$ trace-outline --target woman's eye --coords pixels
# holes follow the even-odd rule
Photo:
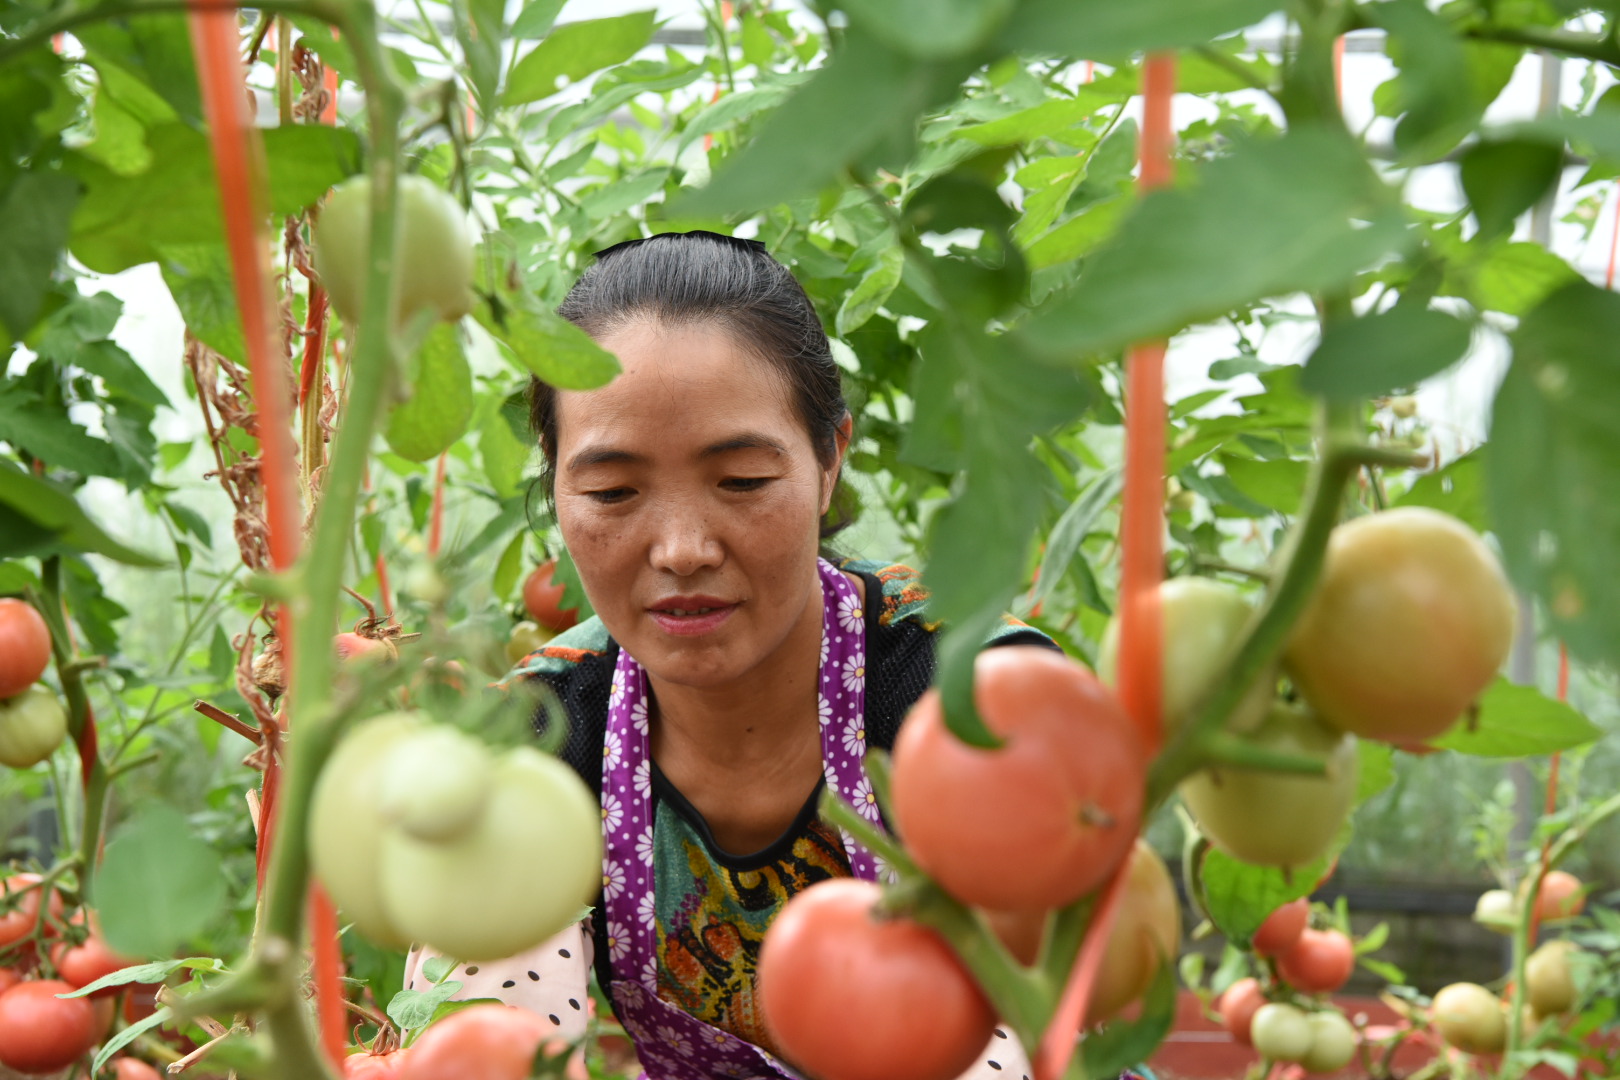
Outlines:
[[[621,502],[630,497],[633,493],[632,489],[626,488],[612,488],[585,492],[588,498],[603,504],[611,504]]]
[[[771,481],[771,477],[732,477],[722,481],[721,486],[732,491],[753,491],[762,488]]]

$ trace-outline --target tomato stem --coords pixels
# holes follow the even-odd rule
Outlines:
[[[1220,732],[1210,737],[1203,746],[1208,764],[1220,764],[1236,768],[1320,776],[1327,774],[1326,760],[1275,751],[1237,737]]]

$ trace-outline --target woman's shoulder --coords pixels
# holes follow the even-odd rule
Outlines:
[[[539,678],[555,684],[568,682],[584,671],[604,665],[611,667],[616,659],[617,647],[599,618],[592,616],[553,638],[548,643],[521,659],[496,686],[504,689],[520,681]]]
[[[902,627],[919,629],[931,635],[940,628],[941,622],[930,615],[930,595],[917,569],[905,564],[866,559],[843,559],[836,562],[841,569],[877,581],[880,587],[880,601],[875,610],[877,627],[882,631]],[[1012,643],[1048,643],[1050,639],[1029,624],[1009,614],[1004,614],[987,638],[985,644]],[[869,607],[874,603],[869,595],[867,602]]]

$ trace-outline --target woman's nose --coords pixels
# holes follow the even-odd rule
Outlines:
[[[723,548],[709,522],[707,515],[699,508],[688,505],[668,505],[661,511],[650,553],[650,559],[654,568],[681,576],[689,576],[702,570],[716,568],[723,560]]]

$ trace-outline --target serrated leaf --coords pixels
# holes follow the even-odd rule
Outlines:
[[[102,933],[110,947],[126,956],[158,956],[169,954],[208,925],[225,908],[226,882],[218,853],[198,836],[183,814],[167,805],[156,804],[137,810],[136,815],[116,830],[92,879],[91,894],[100,913]]]
[[[577,327],[550,311],[532,311],[518,307],[505,307],[502,321],[497,321],[486,306],[480,306],[477,314],[481,324],[509,350],[510,356],[520,368],[559,389],[593,389],[609,382],[620,370],[617,359]]]
[[[479,426],[479,452],[486,478],[501,498],[509,498],[519,493],[523,486],[524,471],[533,449],[530,444],[515,435],[504,401],[495,401]]]
[[[1480,757],[1497,758],[1516,758],[1556,753],[1591,743],[1602,736],[1602,731],[1572,707],[1547,697],[1533,686],[1520,685],[1499,677],[1479,700],[1477,713],[1430,743],[1436,747]]]
[[[1270,913],[1283,904],[1310,894],[1329,868],[1332,856],[1326,855],[1306,866],[1286,872],[1279,868],[1253,866],[1239,861],[1212,847],[1206,852],[1201,869],[1206,906],[1211,919],[1224,935],[1235,942],[1246,942]]]
[[[1398,304],[1389,310],[1330,324],[1301,372],[1300,387],[1308,392],[1337,400],[1368,398],[1411,387],[1451,366],[1465,355],[1472,337],[1470,325],[1444,312]]]
[[[611,182],[591,191],[580,199],[580,209],[593,221],[605,220],[644,203],[662,190],[669,174],[669,168],[652,168],[627,178]]]
[[[1039,579],[1031,601],[1032,607],[1045,601],[1065,576],[1081,545],[1102,513],[1111,505],[1123,486],[1122,471],[1116,467],[1106,471],[1089,485],[1062,514],[1048,535],[1039,571]]]
[[[474,406],[471,370],[463,348],[460,327],[442,321],[431,332],[409,362],[406,381],[408,397],[389,412],[384,429],[385,440],[394,452],[411,461],[428,461],[445,451],[465,434]]]
[[[1089,254],[1113,235],[1134,205],[1132,199],[1121,196],[1095,202],[1082,212],[1052,228],[1028,246],[1027,255],[1031,268],[1037,270],[1061,265]]]
[[[1222,462],[1226,475],[1238,490],[1264,507],[1285,514],[1299,513],[1309,467],[1305,461],[1285,459],[1263,461],[1238,457],[1225,457]]]
[[[172,1010],[167,1006],[159,1006],[153,1013],[121,1029],[100,1046],[91,1065],[92,1074],[97,1072],[121,1050],[146,1033],[173,1021]]]
[[[122,463],[111,444],[90,434],[83,428],[71,422],[66,411],[46,408],[38,396],[18,383],[0,384],[0,431],[6,441],[53,467],[65,469],[84,475],[119,476],[122,472]]]
[[[75,352],[72,358],[73,365],[101,378],[109,391],[126,397],[143,405],[155,407],[170,405],[167,397],[130,355],[111,340],[100,340],[87,343]]]
[[[427,1026],[434,1018],[439,1007],[462,989],[463,985],[458,979],[435,983],[428,991],[402,990],[395,994],[387,1009],[387,1015],[400,1028],[406,1030],[416,1030]]]
[[[225,970],[221,961],[213,957],[193,957],[176,960],[157,961],[126,967],[95,980],[69,993],[57,995],[63,998],[71,998],[88,996],[101,990],[133,983],[156,984],[164,982],[174,971],[185,969],[207,973],[219,973]]]
[[[901,280],[905,259],[904,249],[896,243],[881,250],[876,263],[846,297],[836,317],[836,334],[843,339],[865,324],[888,299]]]
[[[228,252],[223,245],[197,245],[164,246],[157,250],[163,279],[189,331],[203,343],[239,365],[246,365],[245,342],[237,309]]]
[[[691,143],[702,136],[734,125],[760,112],[777,106],[789,94],[789,85],[774,83],[768,85],[723,95],[720,99],[702,109],[684,129],[673,156],[677,160]]]
[[[655,27],[656,11],[648,10],[613,17],[578,21],[554,27],[542,42],[517,62],[510,75],[503,101],[509,107],[547,98],[561,88],[563,79],[572,84],[603,68],[628,60],[649,43]]]

